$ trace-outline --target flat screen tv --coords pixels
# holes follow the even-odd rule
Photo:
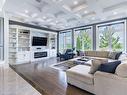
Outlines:
[[[33,46],[47,46],[47,38],[45,37],[37,37],[33,36],[32,45]]]

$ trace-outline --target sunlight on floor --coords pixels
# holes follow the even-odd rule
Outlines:
[[[42,95],[36,90],[28,83],[22,78],[17,74],[7,65],[0,65],[0,95]]]

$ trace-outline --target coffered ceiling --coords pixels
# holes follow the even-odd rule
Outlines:
[[[12,20],[16,20],[21,21],[27,23],[34,24],[40,26],[46,27],[51,29],[60,30],[61,30],[74,27],[81,26],[93,23],[95,23],[103,21],[108,20],[125,17],[127,16],[127,0],[6,0],[4,8],[5,11]]]

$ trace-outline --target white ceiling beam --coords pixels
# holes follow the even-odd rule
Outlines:
[[[97,17],[102,17],[103,11],[102,7],[99,5],[98,0],[86,0],[89,8],[90,10],[96,13]],[[95,9],[96,9],[96,10],[95,11]]]

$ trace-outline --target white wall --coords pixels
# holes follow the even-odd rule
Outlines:
[[[8,37],[9,33],[9,22],[8,17],[4,12],[3,10],[1,13],[0,11],[0,17],[4,18],[4,59],[1,63],[0,61],[0,64],[6,64],[4,63],[8,64],[8,47],[9,35]]]
[[[6,0],[0,0],[0,11],[2,11]]]

